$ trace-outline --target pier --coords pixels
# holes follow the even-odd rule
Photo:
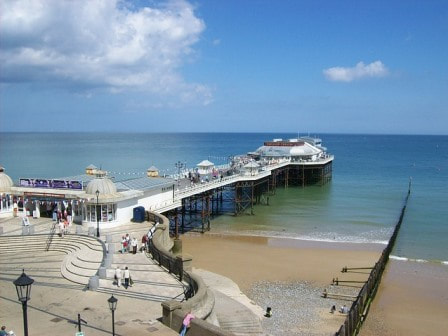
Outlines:
[[[194,229],[203,232],[210,230],[210,220],[215,216],[222,214],[231,214],[237,216],[243,214],[254,215],[254,206],[260,204],[269,205],[269,198],[275,194],[277,188],[287,188],[291,186],[305,187],[312,184],[323,185],[330,181],[332,176],[332,166],[333,156],[328,155],[324,158],[314,161],[301,161],[283,160],[275,163],[233,171],[230,175],[218,177],[207,182],[191,185],[188,179],[176,176],[179,182],[173,193],[173,203],[154,210],[170,218],[171,229],[177,236],[178,232],[184,232]]]
[[[239,215],[246,214],[254,215],[256,205],[269,205],[270,198],[276,193],[277,188],[287,188],[291,186],[304,187],[308,185],[323,185],[331,180],[333,156],[328,154],[320,139],[307,137],[287,140],[277,139],[265,142],[255,152],[229,157],[230,163],[219,166],[207,160],[202,161],[192,168],[186,170],[186,164],[180,161],[174,163],[178,173],[170,175],[162,174],[153,165],[144,172],[133,173],[113,172],[99,169],[92,164],[85,168],[85,172],[79,175],[56,178],[20,178],[16,185],[0,166],[0,174],[2,197],[0,217],[18,216],[40,218],[65,219],[76,224],[85,224],[95,228],[98,237],[102,228],[107,229],[123,224],[131,220],[141,221],[145,218],[136,219],[133,211],[137,209],[151,211],[163,214],[170,219],[170,231],[176,235],[190,230],[209,231],[212,217],[223,214]]]

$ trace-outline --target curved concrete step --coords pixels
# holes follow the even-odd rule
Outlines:
[[[112,294],[116,296],[123,296],[131,298],[149,301],[161,302],[169,300],[183,301],[183,297],[174,298],[174,297],[156,294],[136,292],[130,290],[134,287],[130,287],[128,290],[119,288],[115,286],[115,288],[101,287],[101,285],[97,291],[104,293]]]

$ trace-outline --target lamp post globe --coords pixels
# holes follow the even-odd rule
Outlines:
[[[109,307],[112,313],[112,335],[115,336],[115,330],[114,315],[114,311],[116,310],[118,299],[116,298],[112,295],[107,301],[108,301]]]
[[[100,237],[99,224],[99,219],[101,214],[99,210],[99,197],[100,191],[98,190],[97,189],[95,193],[96,195],[96,210],[97,228],[97,235],[98,239]]]
[[[27,301],[30,300],[31,285],[34,283],[33,279],[27,276],[23,270],[21,275],[15,280],[13,282],[16,288],[18,299],[22,304],[23,315],[24,327],[24,336],[28,336],[27,310]]]

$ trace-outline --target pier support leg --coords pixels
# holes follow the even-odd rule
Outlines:
[[[251,185],[251,215],[254,215],[253,207],[254,203],[254,182],[252,182]]]

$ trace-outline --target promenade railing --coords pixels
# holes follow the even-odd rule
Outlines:
[[[154,239],[150,239],[147,244],[147,250],[150,254],[153,260],[157,261],[159,266],[163,267],[171,274],[175,275],[184,285],[184,298],[187,300],[194,296],[197,291],[197,284],[192,279],[188,272],[184,271],[184,261],[182,256],[176,256],[167,249],[156,242],[154,242]],[[156,213],[147,211],[146,213],[149,221],[156,223],[161,223],[170,226],[167,218]]]

